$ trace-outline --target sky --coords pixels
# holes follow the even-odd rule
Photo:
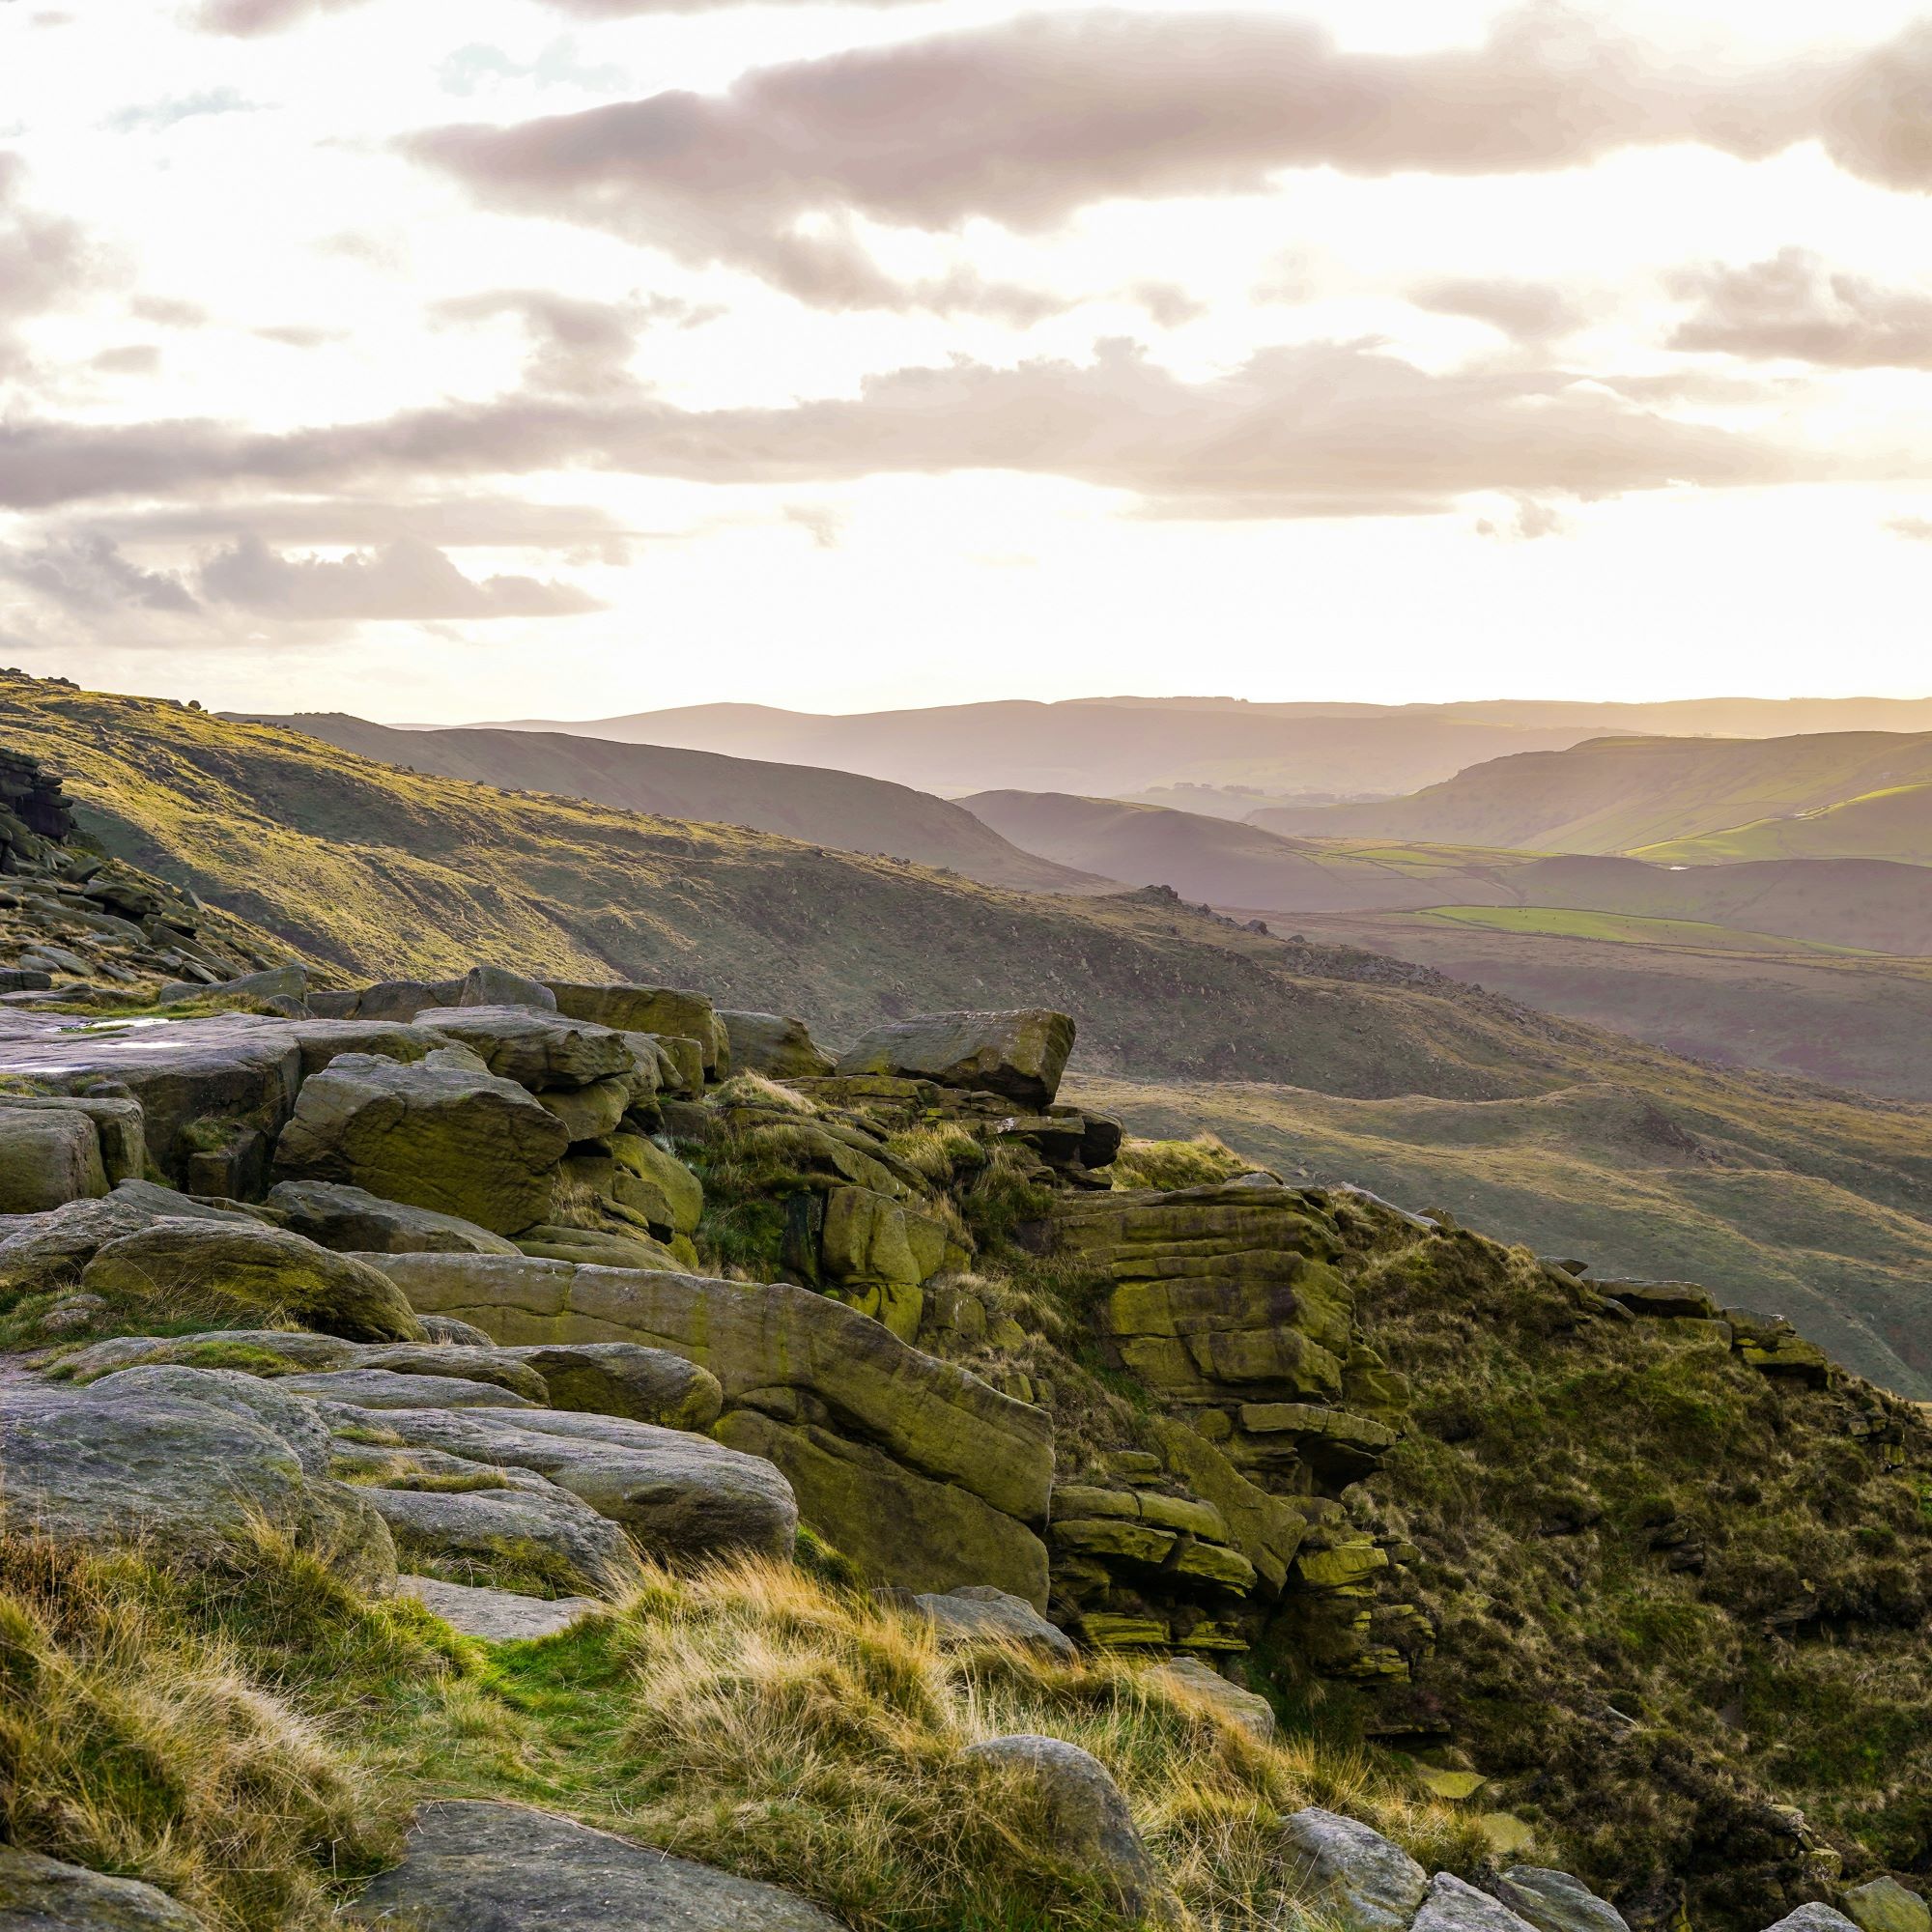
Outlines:
[[[588,717],[727,699],[843,712],[989,697],[1215,692],[1271,700],[1925,694],[1932,689],[1932,13],[1885,0],[1493,5],[1474,0],[1294,0],[1250,11],[1177,1],[1021,9],[981,0],[0,0],[0,662],[87,684],[274,711],[341,709],[393,722]]]

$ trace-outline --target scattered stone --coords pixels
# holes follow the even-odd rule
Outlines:
[[[159,1889],[135,1880],[109,1876],[32,1853],[13,1845],[0,1845],[0,1924],[9,1932],[205,1932],[204,1922]]]
[[[71,1203],[49,1213],[17,1219],[0,1244],[0,1290],[17,1294],[41,1292],[77,1279],[87,1264],[106,1242],[151,1226],[161,1219],[193,1218],[232,1225],[248,1223],[249,1215],[199,1203],[186,1196],[144,1182],[123,1182],[104,1198]]]
[[[538,1598],[489,1587],[450,1582],[432,1577],[402,1574],[397,1578],[398,1595],[414,1599],[461,1634],[493,1642],[539,1640],[560,1634],[606,1606],[591,1597]]]
[[[837,1062],[838,1076],[881,1076],[927,1079],[945,1087],[992,1092],[1026,1105],[1044,1106],[1052,1102],[1074,1041],[1075,1023],[1065,1014],[1037,1009],[999,1012],[958,1012],[923,1015],[870,1029]]]
[[[306,1401],[284,1380],[268,1380],[230,1369],[163,1364],[134,1365],[102,1378],[90,1386],[100,1396],[114,1401],[142,1400],[206,1406],[260,1424],[292,1450],[306,1476],[323,1479],[331,1472],[331,1435],[313,1401]]]
[[[827,1076],[834,1072],[836,1058],[815,1045],[802,1020],[764,1012],[720,1011],[717,1016],[724,1025],[729,1041],[732,1069],[755,1072],[774,1080]]]
[[[536,1097],[564,1126],[572,1144],[599,1142],[615,1131],[631,1104],[631,1087],[626,1080],[612,1076],[577,1088],[540,1091]]]
[[[451,1215],[497,1235],[509,1234],[542,1220],[551,1209],[556,1166],[569,1144],[565,1128],[517,1083],[450,1065],[403,1065],[375,1056],[351,1053],[336,1060],[303,1085],[298,1102],[275,1148],[275,1169],[288,1178],[343,1181],[386,1199]],[[478,1009],[481,1013],[509,1012],[509,1009]]]
[[[527,1345],[503,1351],[540,1375],[553,1408],[609,1414],[681,1431],[707,1432],[723,1412],[723,1394],[716,1376],[674,1352],[623,1342]]]
[[[529,1090],[581,1088],[607,1077],[629,1075],[636,1061],[632,1050],[617,1031],[520,1005],[424,1009],[414,1022],[474,1051],[492,1073]]]
[[[938,1631],[942,1640],[964,1643],[994,1642],[1019,1644],[1043,1649],[1062,1662],[1072,1662],[1078,1654],[1070,1637],[1040,1615],[1027,1600],[989,1585],[966,1585],[945,1593],[925,1593],[913,1598],[918,1607]]]
[[[1488,1889],[1502,1902],[1540,1932],[1631,1932],[1627,1922],[1616,1908],[1591,1891],[1581,1881],[1567,1872],[1520,1865],[1508,1868],[1490,1884]]]
[[[295,963],[207,984],[191,981],[178,981],[162,986],[156,1002],[165,1006],[204,996],[288,1002],[296,1009],[307,1002],[308,975],[302,964]]]
[[[14,1214],[47,1211],[74,1201],[106,1195],[108,1185],[94,1123],[82,1114],[0,1104],[0,1213]]]
[[[274,1385],[291,1393],[370,1409],[440,1407],[453,1409],[485,1408],[536,1409],[541,1403],[493,1382],[450,1375],[413,1374],[366,1365],[321,1372],[298,1373],[279,1378]]]
[[[430,1339],[434,1343],[480,1347],[491,1347],[491,1338],[479,1327],[445,1315],[426,1315],[419,1317]]]
[[[1768,1928],[1766,1932],[1857,1932],[1855,1922],[1844,1914],[1819,1901],[1803,1904]]]
[[[1679,1282],[1660,1282],[1626,1280],[1595,1280],[1591,1285],[1601,1293],[1631,1309],[1634,1315],[1653,1318],[1711,1320],[1718,1316],[1717,1304],[1707,1291],[1693,1284]]]
[[[406,1458],[414,1467],[398,1472],[394,1454],[367,1453],[368,1472],[379,1479],[355,1489],[387,1526],[398,1551],[411,1562],[431,1562],[484,1577],[501,1575],[561,1590],[616,1599],[642,1584],[646,1573],[625,1530],[566,1490],[524,1470],[494,1471],[457,1458],[419,1451]],[[353,1466],[365,1460],[338,1443],[338,1463]]]
[[[718,1080],[731,1069],[728,1032],[707,995],[685,989],[619,984],[600,985],[549,981],[562,1014],[628,1033],[639,1033],[694,1042],[697,1047],[702,1075]]]
[[[1087,1751],[1067,1742],[1038,1735],[1022,1734],[998,1738],[968,1747],[966,1757],[993,1766],[1009,1767],[1035,1783],[1044,1803],[1046,1831],[1052,1851],[1094,1875],[1125,1919],[1136,1925],[1179,1925],[1181,1910],[1161,1880],[1134,1826],[1124,1796],[1107,1769]]]
[[[685,1264],[670,1249],[639,1232],[541,1222],[520,1233],[514,1243],[524,1257],[615,1270],[677,1271]]]
[[[1410,1926],[1410,1932],[1531,1932],[1523,1918],[1497,1899],[1447,1872],[1437,1872],[1430,1882],[1428,1892]]]
[[[172,1337],[119,1337],[97,1343],[65,1358],[60,1365],[65,1378],[81,1384],[116,1370],[143,1363],[175,1363],[197,1368],[233,1368],[251,1375],[280,1377],[292,1372],[321,1373],[341,1370],[390,1371],[400,1377],[463,1378],[495,1386],[539,1406],[549,1401],[545,1378],[514,1351],[496,1349],[485,1337],[478,1344],[438,1343],[359,1344],[332,1336],[286,1330],[215,1330]]]
[[[82,1272],[81,1287],[118,1306],[168,1318],[209,1318],[209,1326],[233,1325],[236,1315],[270,1316],[350,1340],[422,1341],[425,1334],[401,1292],[382,1272],[355,1259],[331,1253],[293,1234],[249,1222],[218,1223],[184,1218],[164,1220],[104,1243]]]
[[[1000,1394],[977,1377],[906,1345],[874,1321],[806,1289],[708,1280],[682,1274],[642,1274],[497,1257],[408,1255],[368,1257],[396,1282],[416,1309],[472,1320],[505,1343],[621,1339],[670,1350],[708,1369],[719,1379],[728,1410],[758,1391],[792,1388],[820,1400],[834,1422],[923,1473],[963,1489],[1024,1522],[1044,1522],[1053,1469],[1052,1422],[1044,1412]]]
[[[497,966],[478,965],[471,968],[460,982],[454,1004],[463,1008],[517,1006],[551,1011],[556,1010],[556,999],[548,986]]]
[[[142,1106],[148,1151],[162,1172],[175,1180],[185,1179],[191,1128],[201,1122],[226,1122],[239,1132],[255,1133],[268,1145],[291,1114],[301,1076],[301,1050],[291,1023],[266,1016],[230,1014],[157,1027],[77,1031],[63,1029],[30,1038],[0,1038],[0,1073],[25,1075],[68,1093],[111,1079]]]
[[[872,1443],[847,1436],[810,1419],[810,1405],[783,1390],[758,1393],[757,1400],[782,1412],[778,1416],[749,1406],[731,1410],[715,1427],[718,1439],[778,1467],[791,1485],[805,1520],[871,1580],[922,1592],[944,1592],[986,1579],[1042,1610],[1048,1598],[1049,1570],[1046,1547],[1029,1526],[954,1484],[937,1481],[902,1465]]]
[[[1275,1713],[1265,1698],[1240,1688],[1196,1658],[1182,1656],[1168,1659],[1156,1668],[1158,1673],[1180,1684],[1187,1691],[1263,1742],[1272,1739],[1276,1726]]]
[[[355,1922],[430,1932],[840,1932],[836,1919],[790,1892],[643,1847],[547,1812],[482,1801],[444,1801],[425,1805],[417,1816],[403,1863],[373,1881],[349,1912]]]
[[[644,1136],[634,1134],[612,1134],[608,1143],[614,1171],[611,1196],[620,1204],[645,1215],[655,1228],[688,1236],[696,1231],[703,1210],[702,1183],[687,1166]]]
[[[1283,1838],[1289,1853],[1306,1868],[1305,1908],[1333,1919],[1346,1932],[1406,1932],[1430,1888],[1424,1869],[1384,1836],[1359,1821],[1318,1807],[1308,1807],[1283,1819]]]
[[[1843,1899],[1844,1911],[1863,1932],[1932,1932],[1932,1910],[1922,1895],[1908,1889],[1888,1874],[1846,1890]]]

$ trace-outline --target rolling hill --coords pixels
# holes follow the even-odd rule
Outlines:
[[[753,832],[395,769],[289,730],[0,674],[0,741],[64,772],[86,830],[108,848],[266,927],[344,975],[445,974],[481,956],[572,977],[704,984],[725,1004],[782,1005],[835,1043],[882,1018],[962,1006],[1059,1005],[1079,1021],[1078,1073],[1116,1097],[1136,1128],[1198,1120],[1256,1153],[1305,1154],[1419,1206],[1437,1200],[1502,1235],[1591,1259],[1606,1273],[1695,1273],[1729,1301],[1787,1313],[1840,1357],[1908,1394],[1932,1397],[1932,1342],[1923,1320],[1923,1283],[1932,1273],[1932,1108],[1861,1099],[1805,1083],[1708,1067],[1369,952],[1269,939],[1150,890],[1087,897],[1023,894]]]
[[[1048,704],[1011,700],[832,717],[743,703],[707,705],[575,722],[520,720],[508,727],[680,747],[858,772],[947,795],[1002,788],[1124,797],[1178,783],[1250,786],[1264,794],[1331,796],[1404,793],[1443,781],[1473,763],[1514,753],[1561,749],[1605,732],[1722,732],[1761,737],[1804,730],[1932,730],[1932,699],[1766,700],[1717,698],[1653,706],[1523,701],[1394,706],[1341,702],[1258,703],[1214,697],[1094,697]]]
[[[1851,857],[1932,867],[1932,781],[1888,786],[1788,816],[1763,818],[1716,834],[1662,841],[1639,849],[1640,855],[1663,865],[1730,866],[1740,862]]]
[[[1932,898],[1915,867],[1888,860],[1835,859],[1689,864],[1592,855],[1534,855],[1496,849],[1294,838],[1247,824],[1144,804],[1008,791],[973,795],[959,802],[1013,843],[1050,860],[1129,881],[1171,885],[1184,896],[1260,916],[1494,908],[1511,930],[1572,938],[1621,936],[1565,915],[1579,914],[1698,926],[1692,942],[1709,948],[1729,930],[1745,952],[1766,951],[1765,939],[1907,955],[1932,955]],[[1657,942],[1664,935],[1647,929],[1630,936]]]
[[[482,729],[404,731],[335,713],[253,718],[384,762],[513,790],[542,791],[660,815],[739,825],[851,851],[880,853],[963,873],[980,882],[1029,890],[1076,891],[1109,884],[1017,849],[962,808],[910,787],[842,772],[689,751],[549,733]]]
[[[1932,856],[1932,733],[1839,732],[1756,740],[1598,738],[1556,752],[1529,752],[1479,764],[1409,796],[1368,805],[1264,808],[1252,820],[1266,830],[1300,837],[1397,839],[1556,852],[1691,855],[1684,863],[1709,863],[1729,857],[1850,856],[1916,863]],[[1823,827],[1798,841],[1782,843],[1776,825],[1876,795],[1903,794],[1911,803],[1874,806],[1852,813],[1836,842]],[[1753,838],[1741,846],[1709,838],[1753,827]]]

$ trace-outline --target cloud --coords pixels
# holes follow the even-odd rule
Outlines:
[[[1532,497],[1519,495],[1512,497],[1506,511],[1498,516],[1479,518],[1473,526],[1477,534],[1502,542],[1531,541],[1542,537],[1567,533],[1571,526],[1570,520],[1552,504]]]
[[[238,37],[257,37],[280,32],[316,18],[345,12],[364,4],[366,0],[205,0],[195,20],[204,30]],[[657,14],[685,14],[709,12],[739,4],[741,0],[547,0],[556,11],[586,20],[620,19]],[[765,5],[823,5],[823,0],[765,0]],[[865,4],[879,6],[907,4],[909,0],[865,0]]]
[[[130,104],[109,115],[101,126],[113,132],[160,131],[193,118],[260,111],[261,104],[247,99],[230,86],[188,95],[177,96],[144,104]]]
[[[531,62],[516,62],[501,49],[485,43],[471,43],[456,50],[441,63],[437,77],[441,90],[458,97],[470,97],[496,83],[530,80],[539,90],[561,86],[609,93],[624,88],[628,75],[616,65],[589,66],[579,60],[575,40],[566,34],[548,43]]]
[[[315,17],[344,12],[362,4],[364,0],[205,0],[196,18],[198,24],[208,31],[238,37],[253,37],[276,33]]]
[[[91,358],[91,366],[106,374],[117,375],[151,376],[160,367],[161,352],[155,344],[126,344],[103,350]]]
[[[675,533],[624,529],[603,509],[583,504],[552,504],[494,497],[446,497],[421,501],[343,496],[268,500],[253,495],[245,504],[225,502],[173,504],[90,517],[87,527],[117,542],[138,544],[234,543],[249,537],[270,546],[298,545],[367,549],[409,537],[441,548],[539,549],[612,564],[626,562],[635,543]]]
[[[832,507],[804,503],[787,503],[781,512],[786,522],[804,530],[811,537],[814,547],[827,550],[839,548],[845,526],[845,518]]]
[[[1352,173],[1487,174],[1577,166],[1627,146],[1693,140],[1755,157],[1818,131],[1826,73],[1805,67],[1746,73],[1667,60],[1557,7],[1539,6],[1506,16],[1479,47],[1403,53],[1348,53],[1321,27],[1274,14],[1058,13],[752,71],[720,96],[676,92],[509,126],[455,125],[410,137],[408,151],[461,180],[487,206],[575,220],[664,247],[689,261],[747,267],[805,299],[835,307],[890,301],[877,270],[844,225],[852,215],[933,232],[981,216],[1017,230],[1044,230],[1097,200],[1262,191],[1281,169],[1327,165]]]
[[[431,312],[444,321],[469,322],[512,315],[521,323],[531,345],[524,375],[527,386],[543,392],[582,393],[630,384],[629,362],[639,332],[649,326],[650,312],[643,304],[611,303],[562,296],[550,291],[505,289],[442,300]]]
[[[244,537],[202,564],[197,582],[205,598],[286,621],[482,619],[582,614],[605,607],[573,585],[521,576],[497,576],[479,581],[465,577],[440,549],[414,538],[401,538],[372,552],[355,553],[338,560],[288,556],[272,551],[258,537]]]
[[[17,156],[0,150],[0,376],[12,366],[24,366],[25,354],[13,330],[17,324],[59,307],[93,277],[94,264],[84,232],[71,220],[39,213],[27,204],[25,192],[26,168]]]
[[[196,420],[128,425],[21,421],[0,426],[0,502],[23,511],[113,497],[158,497],[268,484],[287,491],[361,490],[385,481],[483,477],[572,467],[705,482],[803,486],[882,474],[1002,470],[1059,476],[1139,495],[1156,514],[1192,517],[1427,514],[1476,492],[1595,497],[1686,483],[1717,488],[1849,473],[1845,460],[1752,434],[1672,419],[1564,369],[1518,367],[1427,373],[1372,343],[1312,343],[1266,349],[1212,382],[1185,383],[1130,344],[1103,344],[1091,365],[1041,357],[1006,369],[962,359],[941,368],[909,368],[866,380],[857,395],[779,407],[685,411],[649,394],[513,396],[487,403],[446,403],[383,419],[266,435]]]
[[[86,531],[47,540],[31,549],[0,550],[0,578],[20,585],[66,611],[91,614],[126,610],[185,613],[200,608],[185,584],[173,575],[144,571],[128,559],[107,536]]]
[[[1887,521],[1884,526],[1892,533],[1905,539],[1918,542],[1932,542],[1932,519],[1918,517],[1901,517]]]
[[[1719,352],[1752,359],[1789,358],[1840,368],[1932,368],[1932,291],[1889,286],[1844,270],[1833,270],[1817,253],[1789,246],[1766,260],[1741,268],[1719,267],[1680,273],[1672,282],[1676,293],[1696,298],[1700,305],[1675,330],[1670,343],[1676,349]]]
[[[1436,279],[1408,290],[1408,299],[1422,309],[1478,320],[1521,342],[1542,343],[1575,332],[1586,319],[1582,311],[1566,293],[1550,284],[1503,278],[1467,277]]]

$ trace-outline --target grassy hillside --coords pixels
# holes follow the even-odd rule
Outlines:
[[[1932,734],[1842,732],[1764,740],[1597,739],[1558,752],[1528,753],[1481,764],[1407,797],[1374,805],[1266,809],[1255,816],[1264,829],[1308,837],[1370,837],[1562,852],[1626,853],[1812,811],[1890,788],[1932,782]],[[1813,841],[1802,848],[1804,856],[1907,857],[1903,850],[1881,850],[1867,834],[1864,842],[1842,848]],[[1726,856],[1784,857],[1782,849],[1768,844]],[[1932,838],[1918,838],[1913,849],[1932,849]]]
[[[1032,890],[1069,891],[1106,883],[1015,848],[969,811],[919,790],[843,772],[561,734],[482,729],[404,731],[338,713],[255,719],[386,763],[517,790],[532,790],[583,798],[636,811],[748,827],[851,851],[878,853],[959,871],[983,883]]]
[[[1785,816],[1762,818],[1718,833],[1670,839],[1639,849],[1640,855],[1661,864],[1705,866],[1755,861],[1851,857],[1920,866],[1932,865],[1932,781],[1889,786]]]
[[[724,1003],[796,1010],[835,1044],[882,1017],[952,1007],[1052,1003],[1081,1026],[1077,1067],[1090,1077],[1184,1087],[1205,1124],[1264,1125],[1288,1145],[1309,1107],[1402,1131],[1406,1109],[1428,1123],[1391,1171],[1373,1132],[1335,1149],[1412,1200],[1454,1192],[1486,1136],[1514,1177],[1483,1222],[1494,1233],[1543,1240],[1554,1208],[1614,1233],[1621,1264],[1650,1275],[1674,1271],[1685,1239],[1683,1188],[1698,1192],[1703,1279],[1732,1301],[1783,1307],[1856,1366],[1903,1390],[1932,1396],[1932,1359],[1918,1303],[1932,1229],[1932,1109],[1861,1101],[1797,1084],[1705,1068],[1372,954],[1264,938],[1151,891],[1084,898],[1016,894],[781,838],[389,768],[289,731],[16,677],[0,681],[0,740],[62,769],[87,826],[115,851],[276,932],[346,974],[447,973],[482,956],[568,976],[704,985]]]

